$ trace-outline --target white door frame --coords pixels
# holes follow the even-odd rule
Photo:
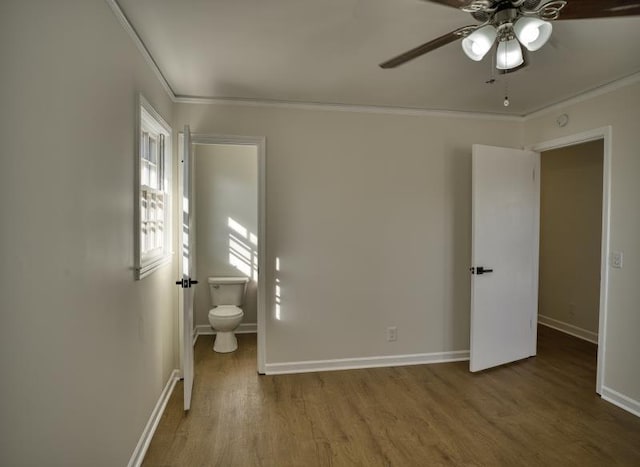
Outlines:
[[[215,144],[248,145],[257,146],[258,180],[258,243],[257,248],[258,270],[257,305],[257,369],[259,374],[265,374],[266,352],[266,312],[267,308],[266,285],[267,274],[266,259],[266,137],[207,134],[192,134],[192,144]]]
[[[537,152],[541,152],[603,139],[603,177],[601,261],[599,319],[598,340],[597,367],[596,392],[601,395],[604,382],[606,343],[607,305],[608,290],[610,221],[611,162],[612,150],[612,126],[608,126],[535,144],[526,148]]]

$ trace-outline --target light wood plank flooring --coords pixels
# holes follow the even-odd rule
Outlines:
[[[239,350],[231,354],[215,354],[211,349],[213,336],[200,336],[195,349],[196,371],[191,412],[186,414],[182,411],[182,384],[176,386],[145,458],[144,466],[421,466],[453,465],[476,466],[640,466],[640,419],[600,399],[595,393],[596,346],[547,328],[539,327],[539,356],[478,374],[468,373],[468,362],[260,377],[256,372],[256,335],[239,335]]]

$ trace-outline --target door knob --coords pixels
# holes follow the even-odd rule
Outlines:
[[[179,285],[183,288],[189,288],[193,285],[198,284],[198,280],[192,280],[191,278],[187,278],[185,279],[179,280],[175,282],[177,286],[178,285]]]

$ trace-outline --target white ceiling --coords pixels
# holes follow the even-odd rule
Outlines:
[[[491,77],[490,55],[478,63],[467,59],[458,43],[453,43],[395,69],[381,70],[377,64],[460,26],[476,23],[470,15],[450,7],[418,0],[117,0],[120,6],[177,96],[250,99],[500,113],[523,115],[640,71],[640,17],[587,20],[556,21],[551,41],[540,50],[530,54],[530,66],[507,77],[511,107],[502,107],[506,81],[501,76],[492,86],[484,82]]]

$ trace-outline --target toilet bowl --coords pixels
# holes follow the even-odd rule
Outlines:
[[[214,307],[208,312],[208,317],[210,324],[216,332],[216,336],[214,342],[213,350],[220,353],[226,353],[235,351],[238,347],[237,340],[234,331],[240,324],[244,315],[242,307],[244,300],[248,278],[244,277],[209,277],[208,280],[211,303]]]
[[[213,350],[220,353],[234,352],[237,348],[237,339],[234,332],[241,322],[244,315],[242,309],[232,305],[222,305],[214,308],[209,311],[208,316],[210,324],[216,331],[216,335],[214,343]]]

